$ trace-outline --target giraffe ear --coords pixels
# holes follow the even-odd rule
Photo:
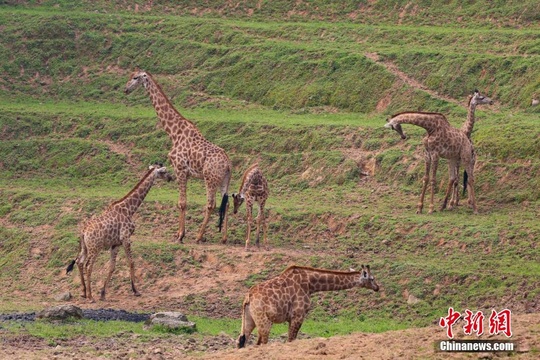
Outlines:
[[[351,267],[349,270],[351,272],[355,272],[355,269]]]
[[[150,170],[154,169],[154,165],[150,165],[149,167],[149,171]]]

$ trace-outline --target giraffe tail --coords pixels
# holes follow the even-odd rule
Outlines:
[[[467,188],[468,176],[467,171],[464,171],[463,182],[463,196],[465,195]]]
[[[76,262],[76,260],[73,260],[68,266],[66,270],[66,275],[70,273],[74,268],[74,266]]]
[[[242,321],[241,334],[238,339],[237,344],[238,348],[242,348],[245,347],[246,341],[245,329],[246,315],[246,306],[249,305],[249,301],[247,297],[243,303],[242,312]]]
[[[219,220],[218,227],[220,233],[222,228],[223,223],[226,213],[228,201],[228,194],[225,193],[223,196],[219,211]]]

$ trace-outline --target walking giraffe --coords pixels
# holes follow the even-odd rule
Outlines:
[[[273,323],[289,322],[288,339],[289,343],[296,339],[299,330],[311,306],[310,296],[316,292],[342,290],[357,287],[366,288],[377,292],[379,287],[371,274],[369,266],[362,265],[362,270],[346,272],[297,266],[290,266],[283,273],[276,277],[252,287],[247,294],[243,303],[241,332],[237,344],[239,348],[244,347],[255,327],[258,327],[258,336],[257,345],[267,344],[271,327]]]
[[[249,246],[251,229],[253,203],[257,202],[259,206],[259,210],[257,218],[257,222],[256,245],[259,246],[261,222],[263,226],[263,240],[265,248],[268,250],[264,212],[265,203],[269,195],[268,183],[258,166],[258,164],[254,164],[245,171],[238,194],[232,193],[234,208],[233,212],[235,215],[244,201],[246,202],[247,220],[247,230],[245,246],[245,250],[247,251]]]
[[[205,139],[195,125],[180,114],[171,103],[150,73],[142,71],[136,71],[131,76],[125,87],[125,93],[129,94],[141,85],[145,88],[155,109],[160,122],[172,141],[173,147],[168,156],[174,168],[179,188],[179,228],[176,239],[181,243],[185,235],[185,219],[187,203],[186,188],[189,177],[202,178],[205,182],[207,199],[205,216],[196,239],[197,243],[203,241],[204,231],[216,204],[215,198],[218,187],[221,189],[222,200],[220,208],[219,230],[223,230],[222,242],[225,243],[227,239],[227,226],[228,190],[232,166],[231,162],[223,149]]]
[[[82,297],[94,302],[91,289],[91,277],[94,264],[102,250],[111,249],[108,273],[101,292],[101,300],[105,300],[106,288],[114,271],[116,263],[116,258],[121,246],[124,247],[130,271],[131,287],[135,296],[141,295],[136,289],[134,281],[134,266],[131,251],[131,243],[130,238],[136,228],[132,218],[151,188],[156,178],[171,180],[171,176],[164,166],[158,165],[153,165],[135,187],[123,198],[109,205],[101,215],[89,219],[81,228],[79,247],[79,255],[69,265],[65,273],[69,273],[73,270],[75,263],[78,266],[82,288]]]
[[[441,210],[445,209],[450,195],[457,180],[457,172],[460,162],[463,162],[465,167],[464,186],[468,192],[468,203],[473,209],[474,213],[477,213],[474,191],[474,167],[476,158],[472,144],[463,131],[452,127],[445,117],[439,113],[407,112],[393,115],[384,126],[390,128],[398,132],[403,140],[406,137],[400,124],[410,124],[422,127],[427,131],[427,135],[424,137],[423,141],[425,148],[425,173],[423,179],[423,184],[419,202],[417,208],[417,214],[422,213],[425,193],[429,181],[431,189],[431,195],[429,213],[432,213],[434,209],[434,193],[436,181],[436,175],[439,158],[444,158],[448,160],[449,172],[450,179]]]

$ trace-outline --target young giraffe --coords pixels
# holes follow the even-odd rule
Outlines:
[[[207,199],[205,216],[196,239],[197,243],[203,241],[204,232],[210,216],[216,205],[215,196],[218,188],[221,189],[222,200],[220,208],[219,231],[224,227],[222,242],[225,243],[227,239],[227,226],[228,190],[232,166],[231,162],[223,149],[206,140],[194,124],[181,115],[171,103],[150,73],[142,71],[136,71],[131,76],[125,87],[125,93],[129,94],[141,85],[145,88],[155,109],[160,122],[172,141],[173,147],[168,156],[174,168],[179,187],[179,228],[176,239],[181,243],[185,235],[185,217],[187,204],[186,189],[189,177],[202,178],[205,182]]]
[[[467,118],[466,122],[462,125],[461,129],[466,135],[470,139],[474,127],[475,121],[475,111],[477,106],[486,104],[493,105],[493,100],[488,97],[483,95],[476,89],[473,94],[469,95],[468,104],[468,109]],[[459,164],[455,171],[454,177],[456,180],[453,184],[452,196],[449,203],[449,209],[451,209],[458,206],[459,200],[458,184],[459,170]],[[463,191],[465,194],[465,187]]]
[[[233,212],[235,215],[245,199],[246,202],[247,218],[247,231],[245,249],[247,252],[249,246],[251,229],[253,203],[257,202],[259,206],[259,210],[257,218],[257,226],[256,245],[259,246],[261,222],[263,226],[263,238],[264,246],[268,249],[266,230],[264,215],[264,209],[265,203],[269,195],[268,183],[264,176],[258,167],[258,164],[254,164],[245,171],[238,194],[232,193],[234,208]]]
[[[258,327],[258,336],[257,345],[267,344],[271,327],[273,323],[289,322],[288,339],[289,343],[296,339],[299,330],[310,308],[310,297],[314,292],[342,290],[357,287],[363,287],[377,292],[379,287],[371,274],[369,266],[362,265],[362,270],[346,272],[297,266],[290,266],[283,273],[276,277],[252,287],[247,294],[243,303],[241,332],[237,344],[239,348],[244,347],[254,328]]]
[[[445,209],[451,192],[457,179],[457,172],[460,162],[464,163],[466,174],[464,181],[464,188],[467,188],[469,196],[468,201],[474,212],[477,213],[474,191],[474,176],[473,174],[476,158],[472,144],[463,131],[452,127],[445,117],[439,113],[407,112],[393,115],[384,126],[390,128],[398,132],[403,140],[406,137],[400,124],[410,124],[422,127],[427,131],[427,135],[424,137],[423,141],[425,148],[425,173],[423,179],[423,185],[417,209],[417,214],[422,212],[425,193],[429,181],[431,188],[431,195],[429,213],[432,213],[434,209],[434,193],[436,181],[436,175],[439,158],[444,158],[448,160],[449,171],[450,179],[445,198],[441,207],[441,210]]]
[[[71,262],[65,273],[70,273],[76,263],[79,270],[82,287],[82,297],[94,302],[91,289],[91,277],[94,264],[101,251],[107,249],[111,250],[108,274],[101,290],[101,300],[105,300],[105,292],[115,268],[116,258],[121,246],[123,246],[125,251],[130,270],[131,287],[135,297],[140,295],[135,286],[134,279],[134,266],[132,257],[130,236],[133,234],[135,227],[132,217],[141,204],[157,178],[171,180],[171,176],[164,166],[150,166],[149,170],[139,182],[128,194],[118,201],[112,203],[101,215],[89,219],[81,228],[79,251],[77,258]]]

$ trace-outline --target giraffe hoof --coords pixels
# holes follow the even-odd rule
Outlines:
[[[135,291],[134,296],[139,297],[142,295],[138,292],[136,292]]]

